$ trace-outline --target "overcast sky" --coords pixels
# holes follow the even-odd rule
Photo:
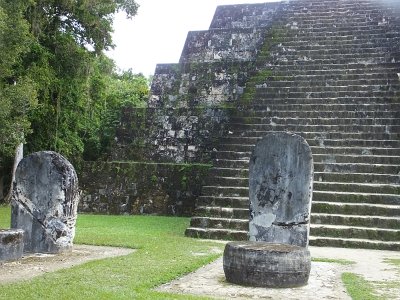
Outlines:
[[[114,33],[113,38],[116,48],[112,51],[108,52],[108,55],[115,60],[118,67],[125,70],[131,68],[134,73],[142,73],[147,76],[152,75],[157,63],[177,63],[181,54],[188,31],[199,30],[207,30],[210,24],[216,8],[219,5],[251,3],[275,2],[278,0],[136,0],[140,5],[138,15],[131,20],[127,20],[124,14],[118,14],[114,22]]]

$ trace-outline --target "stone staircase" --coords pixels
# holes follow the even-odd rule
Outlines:
[[[228,131],[216,148],[212,171],[207,184],[202,190],[202,196],[198,199],[196,211],[186,232],[186,236],[214,239],[247,240],[248,222],[248,163],[253,146],[259,138],[273,131],[290,131],[303,136],[311,147],[314,160],[314,188],[311,219],[310,245],[400,250],[400,22],[395,17],[395,0],[390,7],[383,6],[382,1],[366,0],[294,0],[284,5],[280,18],[274,26],[282,34],[271,43],[266,58],[257,58],[258,72],[253,74],[254,79],[268,73],[252,89],[248,86],[243,95],[251,93],[251,101],[244,102],[241,110],[232,109]]]

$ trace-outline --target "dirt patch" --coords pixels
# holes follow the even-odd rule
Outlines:
[[[59,254],[29,254],[24,256],[21,260],[10,262],[0,262],[0,280],[1,284],[11,283],[24,280],[27,280],[43,274],[56,271],[60,269],[68,268],[94,260],[120,256],[127,255],[135,251],[136,250],[131,249],[112,247],[81,245],[75,245],[72,250],[73,251]]]

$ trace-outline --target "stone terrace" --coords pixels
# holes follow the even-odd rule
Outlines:
[[[122,213],[133,213],[138,197],[147,202],[152,191],[159,193],[151,199],[162,198],[176,211],[191,212],[194,208],[193,200],[203,184],[190,225],[186,232],[187,236],[203,238],[239,240],[247,239],[249,217],[248,166],[250,154],[257,140],[271,131],[290,131],[303,136],[311,146],[314,162],[314,188],[311,219],[311,244],[319,246],[354,247],[400,250],[400,3],[396,0],[293,0],[284,2],[219,6],[208,30],[189,32],[179,63],[157,65],[147,109],[124,110],[110,162],[104,170],[114,170],[92,184],[94,192],[85,196],[82,206],[89,211],[99,212],[115,206]],[[139,178],[126,175],[128,166],[136,166],[138,177],[141,170],[149,170]],[[173,173],[182,177],[165,191],[159,189],[168,183]],[[83,182],[96,179],[97,170],[83,178]],[[150,181],[145,195],[139,195],[140,187]],[[197,175],[190,176],[191,165],[198,169]],[[213,166],[207,176],[210,161]]]
[[[400,250],[400,118],[400,24],[394,1],[383,6],[383,1],[364,0],[297,0],[281,5],[272,17],[263,13],[270,5],[223,6],[218,9],[209,31],[201,33],[204,38],[211,32],[218,32],[226,39],[233,36],[232,30],[239,32],[258,32],[259,27],[266,26],[265,39],[255,58],[255,68],[246,81],[246,87],[239,101],[239,107],[232,110],[225,135],[221,138],[216,150],[212,173],[198,200],[196,214],[186,232],[187,236],[217,239],[247,239],[248,223],[248,162],[255,141],[270,131],[289,131],[297,133],[307,140],[312,149],[314,160],[314,189],[311,220],[311,245],[374,248]],[[181,61],[199,60],[201,51],[189,53],[185,48]],[[226,48],[218,51],[223,59],[237,59],[238,53]],[[252,56],[245,53],[254,46],[246,43],[240,51],[240,58]],[[188,43],[192,42],[189,34]]]

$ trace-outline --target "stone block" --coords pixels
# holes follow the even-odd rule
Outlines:
[[[255,242],[248,241],[244,242],[231,242],[226,245],[223,258],[223,265],[224,271],[227,281],[232,283],[257,287],[266,287],[283,288],[296,287],[304,285],[308,282],[311,266],[311,259],[309,250],[299,246],[261,242]]]
[[[297,135],[284,132],[277,132],[268,135],[260,140],[256,145],[250,159],[249,176],[250,215],[249,236],[251,241],[262,241],[296,245],[304,247],[308,245],[309,224],[313,183],[313,163],[312,154],[309,146],[303,138]]]
[[[20,162],[16,171],[16,176],[14,186],[12,192],[11,205],[12,209],[11,222],[11,227],[15,229],[22,229],[25,231],[24,238],[24,252],[57,253],[71,249],[73,240],[75,233],[75,225],[77,214],[77,208],[79,199],[78,180],[76,173],[72,165],[62,155],[49,151],[42,151],[30,155],[26,157]]]
[[[10,229],[6,230],[0,230],[0,261],[8,261],[17,260],[21,258],[23,254],[24,244],[23,238],[24,234],[24,231],[20,229]]]

